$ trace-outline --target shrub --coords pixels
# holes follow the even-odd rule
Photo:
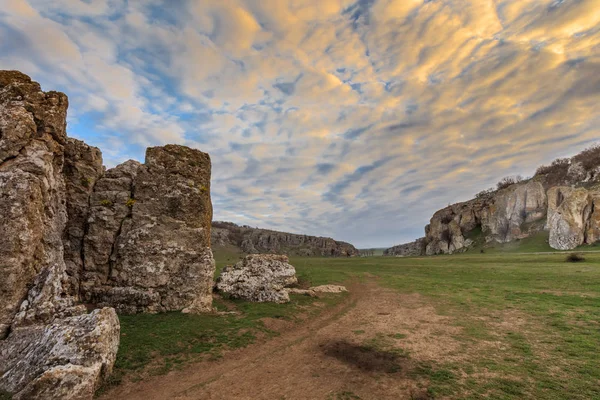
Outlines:
[[[477,198],[483,198],[487,197],[491,195],[495,192],[495,189],[491,188],[489,188],[489,189],[481,191],[474,196]]]
[[[499,190],[507,188],[512,185],[523,181],[523,177],[519,175],[515,176],[511,176],[503,178],[500,182],[497,183],[497,189]]]
[[[584,150],[572,158],[572,161],[581,163],[584,169],[588,171],[595,168],[595,167],[600,166],[600,144],[596,144]]]
[[[86,188],[88,188],[89,187],[91,183],[91,179],[90,178],[82,177],[81,180],[81,185]]]
[[[113,202],[107,199],[104,199],[100,201],[100,205],[107,207],[112,206]]]
[[[205,186],[204,185],[200,186],[200,192],[202,193],[206,193],[208,190],[209,189]]]
[[[566,262],[573,262],[573,263],[577,262],[581,262],[585,261],[585,258],[581,255],[576,253],[572,253],[568,255],[566,259]]]
[[[131,198],[127,200],[125,204],[126,204],[127,207],[132,208],[133,206],[136,202],[136,200],[132,198]]]
[[[570,160],[566,158],[561,159],[557,159],[552,162],[550,166],[540,166],[536,171],[535,175],[548,175],[561,176],[565,176],[568,170],[570,164]]]

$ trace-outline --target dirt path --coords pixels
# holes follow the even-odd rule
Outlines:
[[[220,361],[208,361],[190,365],[181,370],[141,382],[125,384],[105,394],[101,399],[254,399],[426,399],[427,378],[411,373],[419,362],[451,358],[459,353],[459,346],[450,338],[459,328],[452,326],[446,317],[439,316],[419,295],[400,295],[393,291],[378,287],[374,282],[350,286],[351,295],[341,304],[313,319],[286,329],[278,337],[227,353]]]

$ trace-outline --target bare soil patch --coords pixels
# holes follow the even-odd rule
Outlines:
[[[140,382],[128,382],[105,393],[100,399],[254,399],[335,399],[342,398],[365,399],[428,399],[428,375],[418,373],[420,365],[461,356],[461,345],[452,338],[461,328],[452,325],[450,318],[437,315],[433,307],[418,294],[402,295],[392,290],[379,287],[375,282],[350,285],[350,294],[344,302],[322,312],[317,316],[293,325],[275,320],[265,321],[269,327],[280,330],[280,334],[244,348],[228,352],[219,360],[203,361],[163,375],[150,378]]]

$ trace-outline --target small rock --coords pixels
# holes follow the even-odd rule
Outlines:
[[[322,286],[317,286],[309,288],[308,290],[317,293],[337,293],[348,292],[347,288],[345,286],[337,285],[320,285]]]

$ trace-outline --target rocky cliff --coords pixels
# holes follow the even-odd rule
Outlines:
[[[210,197],[210,159],[208,154],[181,146],[166,146],[147,149],[145,164],[129,161],[106,172],[99,149],[66,136],[67,95],[56,92],[45,92],[27,76],[15,71],[0,71],[0,238],[0,389],[12,393],[14,399],[91,399],[100,382],[111,373],[119,343],[119,323],[115,309],[125,313],[176,310],[199,312],[211,310],[214,263],[210,246],[212,207]]]
[[[426,242],[425,238],[420,238],[415,241],[395,246],[385,250],[383,254],[385,256],[419,256],[424,254],[426,246]]]
[[[238,251],[248,254],[261,253],[294,255],[301,256],[334,256],[338,257],[359,255],[359,251],[351,244],[324,237],[309,236],[241,226],[228,222],[219,222],[215,221],[212,225],[212,245],[216,248],[223,247],[240,249]]]
[[[40,86],[21,73],[10,71],[0,71],[0,238],[0,364],[0,389],[13,393],[13,399],[91,399],[100,381],[111,372],[119,342],[119,322],[113,308],[100,308],[88,314],[85,307],[78,304],[67,269],[63,244],[64,232],[68,225],[67,192],[64,174],[65,163],[67,98],[64,94],[55,92],[42,93]]]
[[[187,312],[210,311],[212,302],[211,289],[215,266],[210,247],[212,211],[210,196],[210,180],[211,164],[208,154],[182,146],[169,145],[147,149],[145,164],[129,161],[107,171],[96,183],[89,199],[89,213],[83,241],[83,259],[80,292],[84,302],[112,306],[125,313],[158,312],[183,309]]]
[[[543,230],[548,232],[550,246],[555,249],[570,250],[585,244],[592,244],[600,240],[600,175],[600,147],[593,147],[569,159],[556,160],[551,166],[539,168],[535,176],[528,180],[502,186],[497,190],[491,190],[480,193],[475,199],[449,206],[436,212],[425,229],[425,236],[414,243],[396,246],[385,251],[389,255],[425,255],[448,254],[466,251],[477,241],[504,243],[522,239]]]

